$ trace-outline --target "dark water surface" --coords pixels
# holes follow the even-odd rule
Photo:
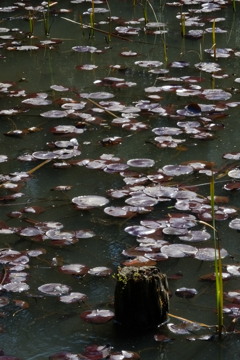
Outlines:
[[[145,1],[111,1],[95,4],[95,27],[106,33],[95,30],[92,37],[88,28],[82,28],[81,23],[89,26],[89,14],[85,13],[91,6],[91,1],[74,2],[62,0],[50,7],[50,13],[36,1],[20,2],[0,1],[0,119],[1,123],[0,142],[0,155],[8,156],[6,161],[1,157],[1,183],[18,183],[22,186],[14,192],[1,186],[0,218],[1,264],[1,335],[0,346],[6,354],[29,360],[42,360],[63,351],[75,354],[83,353],[86,346],[93,344],[112,346],[115,352],[125,350],[138,352],[143,360],[192,359],[238,359],[240,349],[239,334],[230,334],[221,341],[188,341],[189,337],[200,334],[213,334],[213,330],[190,331],[188,335],[173,334],[166,326],[158,331],[172,340],[160,343],[153,338],[159,332],[122,334],[118,332],[113,321],[103,324],[89,324],[79,317],[84,310],[103,309],[113,310],[115,279],[112,275],[106,277],[90,275],[74,276],[60,272],[61,265],[83,264],[90,268],[101,266],[110,268],[114,274],[122,263],[128,259],[121,251],[137,246],[136,238],[124,230],[127,226],[138,225],[145,220],[162,220],[166,215],[185,212],[175,208],[176,198],[160,201],[147,212],[129,218],[113,217],[103,211],[108,206],[126,206],[125,200],[131,197],[131,191],[141,196],[145,186],[159,186],[158,182],[148,178],[139,185],[133,182],[133,188],[126,187],[130,175],[136,178],[159,174],[165,165],[179,165],[189,161],[202,162],[213,162],[216,170],[216,195],[229,197],[229,202],[217,205],[237,209],[233,216],[217,223],[222,246],[229,254],[222,262],[238,266],[240,258],[239,233],[228,226],[232,218],[238,218],[239,190],[231,192],[224,189],[224,184],[239,180],[228,175],[231,169],[238,169],[239,161],[222,159],[224,154],[239,151],[239,18],[239,5],[235,14],[230,4],[210,1],[209,10],[204,9],[204,2],[196,1],[185,5],[155,1],[146,2],[149,22],[154,31],[161,30],[159,35],[146,30],[144,16]],[[157,266],[169,276],[181,272],[183,276],[176,280],[169,279],[171,313],[195,321],[213,325],[217,323],[215,307],[215,282],[199,281],[200,276],[214,272],[213,261],[199,261],[193,257],[178,258],[171,256],[167,260],[158,262]],[[17,181],[7,176],[14,172],[28,172],[44,161],[36,158],[25,160],[18,157],[36,152],[57,150],[53,142],[77,139],[80,154],[65,160],[70,167],[58,168],[53,164],[64,160],[54,159],[33,172],[27,181]],[[64,231],[91,230],[96,236],[81,239],[69,245],[57,244],[43,233],[41,237],[23,236],[21,230],[29,227],[38,228],[39,222],[60,222]],[[208,196],[210,177],[195,170],[189,175],[173,176],[165,180],[167,186],[199,186],[193,188],[202,198]],[[84,302],[68,304],[59,301],[59,296],[52,296],[39,291],[40,286],[49,283],[60,283],[71,287],[71,291],[84,293],[89,298]],[[105,196],[109,201],[107,205],[79,211],[72,204],[72,198],[85,195]],[[153,129],[163,127],[180,129],[182,134],[164,135],[185,141],[172,148],[168,143],[163,149],[158,144]],[[141,158],[153,160],[155,165],[142,167],[129,166],[127,170],[135,173],[124,176],[123,171],[112,172],[105,166]],[[222,53],[230,53],[229,57],[213,58],[203,50],[213,48],[211,33],[204,30],[212,28],[213,18],[224,33],[216,33],[216,44]],[[82,110],[74,110],[63,118],[42,115],[51,110],[64,110],[63,103],[85,102]],[[185,30],[203,30],[205,34],[199,39],[181,36],[181,10],[193,22]],[[171,244],[182,243],[201,248],[213,248],[213,240],[192,243],[181,241],[177,235],[162,235]],[[60,125],[73,125],[83,129],[83,133],[53,134],[52,128]],[[203,131],[205,139],[197,138],[194,133],[184,130],[179,122],[192,122],[199,121],[198,132]],[[176,297],[175,290],[182,287],[195,288],[199,294],[190,299]],[[3,257],[4,249],[19,251],[27,257],[19,260],[19,264]],[[224,283],[224,292],[239,290],[237,273]],[[25,99],[36,98],[37,93],[49,100],[49,105],[31,105],[24,103]],[[214,63],[223,70],[208,72],[199,68],[198,63]],[[27,290],[11,290],[5,285],[10,283],[11,273],[14,278],[13,283],[27,284]],[[123,189],[127,191],[126,196],[118,199],[110,196],[109,189]],[[140,29],[137,35],[119,34],[119,26]],[[98,159],[107,160],[101,169],[92,169],[87,163]],[[99,50],[93,52],[73,51],[76,46],[91,46]],[[132,120],[129,126],[123,127],[113,121],[118,117]],[[43,213],[21,212],[24,207],[43,207]],[[137,64],[138,61],[160,61],[158,66]],[[41,249],[41,255],[32,258],[26,251]],[[95,69],[87,70],[76,68],[85,64],[96,65]],[[109,12],[97,13],[97,8],[111,10],[111,22],[109,26]],[[214,89],[221,91],[209,98],[205,91]],[[14,200],[5,196],[21,192],[22,196]],[[31,37],[29,16],[33,17],[34,29]],[[111,94],[109,99],[102,93],[96,97],[88,95],[97,92]],[[21,136],[13,135],[13,130],[25,130]],[[60,185],[69,186],[70,190],[55,190]],[[29,306],[25,309],[15,300],[22,300]],[[204,230],[204,226],[196,222],[195,230]],[[115,35],[107,42],[109,28]],[[170,323],[179,324],[179,320],[170,317]],[[12,211],[20,211],[19,217],[14,217]],[[148,87],[163,87],[156,92]],[[220,7],[214,11],[210,9],[213,4]],[[152,25],[157,19],[160,24],[157,28]],[[52,40],[52,44],[40,43],[44,40]],[[162,107],[164,112],[156,111],[156,106]],[[190,92],[184,94],[178,89],[186,89]],[[226,315],[226,326],[232,318]],[[102,84],[97,81],[112,77]],[[120,137],[119,143],[114,142],[115,137]],[[164,43],[168,51],[164,56]],[[63,91],[53,85],[65,87]],[[64,17],[79,23],[69,22]],[[185,112],[187,106],[192,112]]]

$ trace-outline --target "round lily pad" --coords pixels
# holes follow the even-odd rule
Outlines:
[[[76,205],[78,209],[88,209],[96,207],[100,207],[106,205],[109,201],[108,199],[102,196],[94,195],[82,195],[84,196],[79,196],[75,197],[72,199],[72,203]]]

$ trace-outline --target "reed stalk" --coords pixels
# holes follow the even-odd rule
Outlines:
[[[210,199],[212,219],[213,238],[214,242],[215,256],[214,265],[215,271],[215,275],[216,281],[215,279],[216,293],[216,302],[218,322],[218,335],[221,339],[224,324],[223,323],[223,290],[222,267],[222,263],[220,250],[220,242],[218,234],[216,229],[215,210],[215,183],[214,176],[212,173],[212,176],[210,184]]]
[[[212,46],[214,58],[215,61],[216,59],[216,32],[215,19],[213,20],[212,31]]]
[[[166,64],[168,61],[167,47],[166,38],[165,34],[163,34],[163,40],[162,38],[163,46],[163,50],[164,60]]]
[[[106,38],[106,42],[109,43],[111,42],[112,25],[111,10],[108,0],[106,0],[107,7],[109,11],[109,21],[108,28],[109,26],[108,34]]]
[[[233,11],[236,12],[236,0],[232,0],[232,3]]]
[[[44,30],[45,35],[48,36],[50,35],[50,1],[48,1],[46,11],[47,12],[43,12],[43,16]]]
[[[145,24],[149,23],[148,22],[148,10],[147,8],[148,4],[148,0],[146,0],[144,1],[143,10],[143,15]]]
[[[90,20],[90,29],[89,38],[93,38],[94,36],[94,32],[95,16],[95,9],[94,0],[92,0],[91,5]]]
[[[34,26],[34,16],[32,12],[30,10],[29,14],[29,18],[28,16],[29,22],[29,37],[33,36]]]
[[[185,15],[182,11],[181,14],[181,36],[184,37],[186,36],[186,22]]]

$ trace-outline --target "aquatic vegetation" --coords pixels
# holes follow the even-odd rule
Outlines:
[[[115,323],[111,297],[114,285],[112,274],[118,266],[138,266],[155,265],[167,274],[170,283],[172,304],[169,323],[161,325],[153,338],[159,343],[176,342],[179,348],[179,336],[193,342],[215,340],[216,326],[219,334],[238,335],[239,293],[235,280],[240,276],[238,247],[240,170],[239,166],[238,131],[239,87],[237,31],[234,22],[230,33],[228,21],[237,4],[220,1],[197,4],[187,1],[167,3],[145,0],[115,3],[102,0],[73,0],[69,2],[43,2],[37,6],[29,1],[0,6],[2,21],[0,31],[0,59],[3,68],[0,86],[0,115],[2,119],[2,135],[0,187],[0,235],[2,242],[0,253],[0,275],[2,317],[4,342],[11,343],[8,337],[17,315],[24,313],[26,322],[35,331],[51,315],[51,324],[57,324],[53,337],[57,340],[63,324],[74,314],[73,328],[64,331],[61,347],[49,348],[49,359],[87,358],[138,359],[139,354],[102,345],[90,345],[80,351],[72,334],[85,334],[80,345],[109,338],[109,343],[114,341],[109,328]],[[213,281],[216,285],[216,305],[212,288]],[[103,324],[101,336],[96,328]],[[217,310],[218,325],[213,316]]]

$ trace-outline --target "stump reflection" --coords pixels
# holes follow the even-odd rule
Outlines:
[[[167,320],[167,314],[169,310],[169,294],[167,278],[165,274],[162,274],[158,268],[154,266],[149,266],[137,267],[131,266],[118,269],[116,288],[115,286],[115,318],[117,323],[125,327],[145,330],[146,329],[153,328]]]

